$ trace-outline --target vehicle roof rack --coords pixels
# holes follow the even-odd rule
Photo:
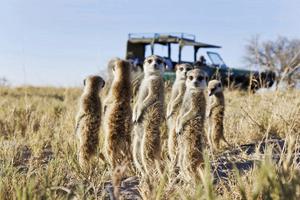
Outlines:
[[[195,35],[191,34],[183,33],[132,33],[128,34],[128,42],[138,44],[148,45],[149,44],[157,44],[166,45],[172,43],[176,44],[176,43],[181,45],[182,46],[193,46],[197,48],[221,48],[220,46],[208,44],[207,43],[197,42],[196,39]]]

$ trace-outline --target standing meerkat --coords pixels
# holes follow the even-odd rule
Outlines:
[[[84,90],[80,100],[79,111],[77,115],[76,120],[75,132],[79,140],[78,145],[78,158],[80,166],[84,168],[88,165],[91,158],[95,154],[97,150],[99,134],[101,122],[101,103],[99,94],[106,82],[99,76],[88,76],[84,81]]]
[[[144,77],[141,83],[139,91],[138,98],[133,110],[134,133],[133,146],[133,155],[134,163],[138,170],[142,173],[149,173],[149,170],[153,168],[154,163],[156,163],[156,168],[160,160],[160,155],[161,151],[160,146],[160,127],[163,119],[164,105],[164,82],[162,76],[165,66],[162,58],[158,56],[153,55],[146,58],[143,65],[144,71]]]
[[[105,136],[104,145],[104,149],[106,153],[106,157],[111,165],[113,169],[125,161],[131,161],[131,148],[132,112],[130,104],[131,100],[132,93],[131,86],[131,66],[129,62],[119,59],[114,62],[112,69],[113,77],[110,90],[104,102],[104,132]]]
[[[203,137],[205,137],[204,130],[204,124],[206,108],[205,90],[207,85],[206,80],[206,73],[205,73],[199,69],[195,69],[187,72],[186,88],[179,114],[176,121],[176,125],[175,130],[178,135],[178,149],[179,153],[178,158],[178,164],[180,169],[185,177],[185,178],[189,178],[194,177],[195,173],[200,165],[203,161],[202,148],[203,150]]]
[[[193,66],[189,64],[185,63],[184,64],[180,64],[176,65],[176,78],[172,87],[171,95],[167,108],[167,117],[168,133],[169,131],[168,138],[168,153],[169,157],[172,162],[175,162],[177,153],[177,139],[175,131],[175,126],[176,118],[179,112],[180,106],[181,106],[186,87],[185,84],[186,80],[187,72],[193,69]]]
[[[208,108],[207,112],[208,122],[208,140],[213,149],[219,149],[220,145],[220,141],[226,143],[226,145],[230,146],[228,142],[226,140],[224,136],[224,129],[223,124],[225,105],[225,101],[221,82],[217,80],[211,80],[208,85]]]

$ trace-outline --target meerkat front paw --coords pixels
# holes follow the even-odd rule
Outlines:
[[[211,112],[207,112],[206,114],[206,118],[209,118],[211,116]]]
[[[141,115],[141,113],[140,109],[135,109],[135,112],[134,110],[132,119],[133,123],[138,123],[140,119]]]
[[[132,122],[135,123],[136,122],[136,118],[137,116],[136,115],[137,109],[136,105],[133,109],[132,114]]]
[[[170,107],[168,106],[166,114],[167,118],[171,115],[172,112],[171,111]]]
[[[183,128],[182,124],[176,124],[175,131],[177,135],[180,135]]]
[[[136,113],[136,117],[135,121],[136,123],[139,122],[142,114],[142,112],[139,108]]]
[[[167,115],[166,118],[167,120],[171,118],[170,117],[173,115]]]
[[[136,121],[136,113],[134,112],[132,116],[132,122],[135,123]]]
[[[107,109],[107,105],[106,104],[103,108],[103,114],[105,114]]]
[[[169,119],[173,114],[174,113],[170,111],[169,113],[168,111],[166,118]]]

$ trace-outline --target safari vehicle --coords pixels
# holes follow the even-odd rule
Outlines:
[[[194,65],[195,67],[203,69],[208,75],[210,79],[216,78],[221,80],[224,85],[234,85],[243,88],[247,88],[251,85],[251,88],[258,88],[262,86],[270,87],[273,83],[275,78],[275,73],[268,71],[261,72],[257,71],[251,71],[243,69],[231,68],[226,65],[222,58],[217,52],[211,51],[211,49],[217,49],[222,47],[220,46],[199,42],[196,41],[196,37],[192,34],[178,33],[137,33],[132,33],[128,35],[126,59],[131,60],[135,66],[140,66],[142,69],[142,64],[146,56],[155,54],[164,57],[166,64],[166,70],[164,74],[164,79],[172,81],[175,79],[175,65],[179,63],[189,63]],[[193,52],[192,60],[183,60],[182,57],[183,50],[188,47],[189,47],[191,55]],[[161,55],[154,51],[160,46],[167,49],[166,55]],[[203,49],[206,50],[204,55],[201,56],[199,60],[197,60],[198,52]],[[178,57],[173,58],[174,52],[171,51],[175,49],[177,52]],[[206,62],[207,57],[209,62]]]

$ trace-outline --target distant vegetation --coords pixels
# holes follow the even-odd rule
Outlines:
[[[4,77],[0,77],[0,86],[8,86],[9,85],[9,81]]]
[[[299,80],[300,72],[300,39],[289,39],[285,37],[279,37],[273,41],[261,41],[259,37],[256,36],[249,40],[246,46],[246,52],[245,59],[248,65],[262,68],[271,70],[277,72],[278,77],[277,84],[281,81],[286,81],[290,87],[296,84],[295,81]]]

